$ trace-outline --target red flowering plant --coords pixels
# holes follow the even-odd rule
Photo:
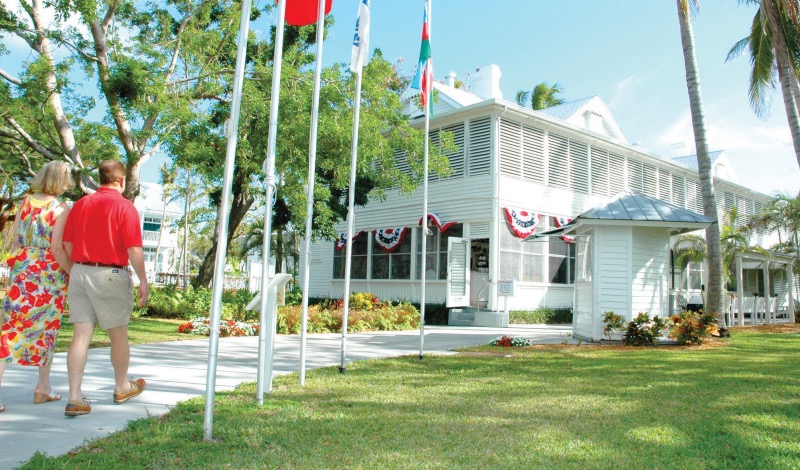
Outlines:
[[[236,336],[254,336],[258,335],[259,329],[258,323],[253,323],[239,322],[232,320],[221,320],[219,333],[221,337]],[[188,322],[179,326],[177,332],[187,334],[194,334],[208,336],[210,335],[210,319],[203,317],[194,317]]]
[[[505,347],[520,347],[529,346],[532,344],[530,340],[520,337],[512,337],[504,335],[493,340],[490,345],[494,346]]]

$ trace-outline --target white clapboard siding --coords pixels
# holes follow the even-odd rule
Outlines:
[[[640,312],[648,312],[652,318],[655,314],[662,318],[666,312],[662,311],[662,307],[666,308],[666,304],[662,296],[666,295],[664,284],[666,280],[662,276],[669,272],[669,234],[662,228],[647,228],[633,227],[632,244],[631,268],[632,276],[632,291],[631,312],[634,317]]]
[[[598,293],[597,303],[598,307],[597,315],[607,311],[612,311],[622,316],[629,315],[631,294],[629,249],[631,236],[631,227],[615,227],[609,226],[595,232],[595,248],[598,254],[597,259],[595,282],[602,279],[603,286]]]
[[[492,152],[491,149],[491,118],[488,116],[469,121],[467,138],[467,152],[468,176],[478,176],[489,175],[491,171]]]
[[[322,241],[311,244],[309,287],[309,296],[314,297],[330,297],[332,294],[330,281],[333,271],[333,257],[332,255],[334,248],[333,242]],[[301,250],[301,260],[299,278],[299,284],[303,287],[305,260],[304,261],[305,250]]]

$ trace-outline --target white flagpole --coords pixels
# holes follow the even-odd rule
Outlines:
[[[312,105],[312,115],[309,150],[309,167],[307,189],[306,221],[304,247],[305,257],[304,261],[302,307],[301,328],[300,365],[299,382],[302,387],[305,383],[306,344],[308,311],[308,293],[310,278],[310,259],[314,195],[317,136],[320,90],[322,66],[322,57],[324,33],[325,0],[319,0],[318,9],[317,34],[316,33],[317,52]]]
[[[278,6],[278,13],[274,46],[273,72],[271,94],[269,130],[267,158],[264,163],[265,179],[265,206],[262,255],[262,269],[259,341],[260,348],[257,381],[257,404],[263,404],[264,394],[272,391],[272,354],[274,346],[273,335],[276,325],[268,319],[267,311],[269,263],[271,256],[271,229],[273,210],[273,197],[275,193],[275,170],[276,148],[280,85],[286,1],[279,1]],[[266,346],[268,337],[270,345]]]
[[[426,278],[427,238],[430,232],[428,228],[428,183],[429,133],[430,116],[429,113],[430,105],[433,99],[433,90],[432,75],[427,78],[431,65],[432,59],[428,58],[426,62],[421,80],[428,84],[430,91],[427,97],[427,102],[423,105],[424,109],[424,154],[423,177],[423,221],[421,227],[422,246],[420,271],[421,277],[420,327],[420,347],[419,358],[421,361],[424,357],[425,314],[426,292]],[[429,41],[431,36],[431,1],[427,0],[426,5],[427,30]],[[423,93],[425,87],[421,86]]]
[[[218,225],[219,229],[216,253],[210,316],[210,326],[204,421],[204,441],[212,440],[214,405],[222,294],[224,281],[224,270],[226,262],[227,243],[232,183],[238,134],[238,124],[240,112],[249,26],[252,0],[243,0],[239,32],[237,43],[237,58],[235,68],[231,113],[226,129],[227,141],[223,188],[218,215]]]
[[[359,52],[354,58],[351,68],[355,68],[356,80],[354,114],[354,118],[352,134],[348,210],[346,236],[345,281],[343,303],[341,348],[340,370],[343,375],[346,371],[346,358],[347,334],[349,311],[349,303],[351,276],[352,254],[352,246],[355,217],[354,211],[356,184],[356,177],[361,97],[363,64],[363,54],[367,53],[369,29],[368,24],[371,20],[367,17],[361,17],[362,10],[359,6],[359,11],[356,30]],[[362,38],[362,22],[367,22],[367,27]],[[367,2],[367,15],[369,15],[369,6]]]

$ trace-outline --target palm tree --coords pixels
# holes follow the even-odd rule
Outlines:
[[[521,106],[526,107],[530,106],[533,110],[539,110],[558,105],[563,104],[565,100],[556,95],[562,94],[563,90],[557,82],[550,87],[545,81],[535,86],[532,91],[518,90],[516,96],[516,102]]]
[[[723,280],[723,263],[720,239],[720,230],[717,216],[715,195],[711,171],[711,161],[708,148],[701,95],[698,68],[695,54],[693,33],[691,22],[690,0],[677,0],[677,6],[686,73],[686,77],[696,150],[704,214],[713,221],[706,230],[706,242],[708,250],[708,271],[707,296],[705,308],[707,312],[712,312],[718,315],[720,325],[724,325]],[[697,0],[691,0],[691,5],[697,7]]]
[[[798,101],[800,101],[800,86],[798,86],[798,72],[800,68],[800,34],[798,30],[798,0],[740,0],[740,3],[755,4],[759,5],[753,20],[749,37],[740,40],[730,49],[726,61],[739,56],[745,48],[749,48],[752,67],[749,90],[751,105],[759,118],[767,115],[772,91],[775,87],[777,74],[784,99],[784,105],[797,159],[800,165],[800,117],[798,113]]]

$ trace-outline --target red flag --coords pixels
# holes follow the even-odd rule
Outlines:
[[[318,18],[318,10],[319,0],[287,0],[285,18],[287,24],[295,26],[303,26],[315,24]],[[325,5],[325,14],[327,15],[331,9],[333,0],[326,0]],[[280,1],[276,0],[276,5]]]

